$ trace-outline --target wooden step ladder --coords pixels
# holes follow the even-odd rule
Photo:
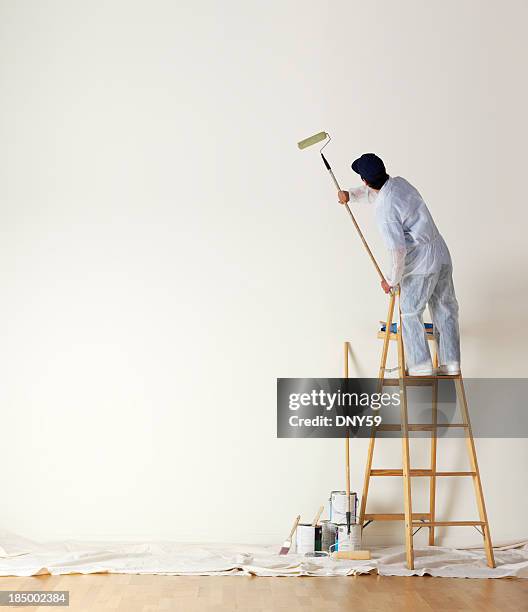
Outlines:
[[[372,521],[384,521],[403,520],[405,527],[406,560],[408,569],[414,569],[413,537],[419,529],[425,527],[429,529],[429,545],[435,545],[435,527],[446,526],[473,526],[483,535],[488,567],[495,567],[494,557],[474,441],[472,433],[462,375],[446,376],[415,377],[406,375],[405,361],[400,308],[396,332],[392,328],[395,306],[398,291],[394,291],[390,298],[385,330],[378,333],[383,343],[378,379],[378,391],[381,392],[385,386],[393,385],[399,387],[401,424],[381,426],[373,429],[369,442],[363,492],[360,509],[359,522],[363,529]],[[479,521],[437,521],[435,514],[436,490],[436,478],[452,476],[459,477],[472,477],[474,486],[479,517]],[[396,476],[403,477],[404,513],[383,514],[367,513],[366,510],[370,478]],[[437,471],[437,429],[446,427],[462,428],[464,431],[470,467],[470,471]],[[402,431],[402,469],[372,469],[373,456],[377,430]],[[430,424],[410,424],[408,420],[407,399],[407,390],[408,386],[432,386],[432,418]],[[447,425],[439,423],[437,419],[438,389],[438,380],[453,379],[461,414],[461,422]],[[409,435],[411,431],[431,431],[430,466],[426,469],[410,469]],[[429,477],[429,513],[414,513],[412,507],[412,498],[411,481],[413,477]],[[399,375],[397,379],[386,378],[386,365],[390,341],[397,342]],[[429,341],[435,341],[434,331],[425,329]],[[438,357],[435,351],[434,366],[438,367]]]

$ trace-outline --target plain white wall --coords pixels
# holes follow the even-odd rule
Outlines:
[[[138,538],[262,542],[282,541],[298,511],[307,519],[332,489],[343,487],[343,441],[275,439],[275,378],[341,375],[342,340],[352,341],[357,375],[376,375],[380,345],[375,336],[378,319],[386,314],[386,298],[346,215],[335,202],[335,194],[315,149],[299,152],[295,142],[323,129],[335,137],[327,152],[343,185],[355,184],[349,164],[362,151],[379,152],[392,174],[405,176],[420,189],[452,251],[460,304],[465,376],[525,376],[527,213],[523,189],[528,97],[524,63],[528,6],[524,0],[374,1],[156,1],[4,0],[0,1],[0,394],[2,421],[0,527],[32,537]],[[477,445],[494,539],[526,537],[526,440],[479,440]],[[471,488],[444,483],[438,512],[459,519],[476,517]],[[372,490],[372,509],[401,509],[401,483],[385,479]],[[353,488],[361,488],[367,441],[352,442]],[[369,209],[358,209],[358,217],[380,260],[384,253]],[[400,526],[370,526],[369,537],[380,542],[401,539]],[[400,442],[383,442],[377,464],[397,466]],[[470,530],[449,530],[446,541],[480,541]],[[464,454],[450,441],[449,458],[459,464]],[[416,449],[414,465],[426,451]]]

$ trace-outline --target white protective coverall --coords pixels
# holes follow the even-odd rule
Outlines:
[[[452,277],[452,262],[446,243],[440,234],[424,201],[418,191],[402,177],[390,177],[378,193],[368,188],[353,188],[349,190],[351,203],[366,200],[374,203],[376,221],[384,242],[390,253],[392,265],[387,281],[392,287],[400,284],[400,303],[404,344],[408,369],[427,370],[433,366],[423,323],[423,312],[428,304],[436,332],[439,350],[439,366],[454,366],[460,364],[460,342],[458,320],[458,307]]]

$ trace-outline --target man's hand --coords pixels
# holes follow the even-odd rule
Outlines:
[[[345,204],[348,203],[349,199],[349,192],[347,191],[338,191],[338,199],[341,204]]]
[[[391,291],[391,287],[384,278],[381,282],[381,286],[383,290],[386,294],[389,294]]]

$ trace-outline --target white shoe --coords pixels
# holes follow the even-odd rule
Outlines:
[[[408,368],[408,376],[433,376],[435,372],[431,364],[425,363],[423,364],[418,364],[412,368]]]
[[[445,365],[440,365],[438,369],[438,374],[441,375],[453,376],[461,374],[460,364],[456,362],[452,362]]]

